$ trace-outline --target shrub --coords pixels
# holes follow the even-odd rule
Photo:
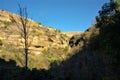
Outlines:
[[[3,44],[2,40],[0,40],[0,46],[4,45]]]
[[[46,49],[41,52],[44,54],[49,54],[50,53],[50,49],[49,47],[46,51]]]
[[[54,62],[55,61],[54,57],[49,57],[48,60],[50,64]]]
[[[65,52],[68,52],[69,50],[69,46],[66,46],[64,49]]]
[[[33,28],[32,33],[36,33],[36,30],[34,29]]]
[[[36,22],[40,25],[42,25],[42,23],[40,22]]]
[[[75,42],[74,40],[76,39],[73,37],[71,39],[70,37],[69,44],[72,48],[73,47]]]
[[[6,28],[12,23],[8,21],[3,21],[4,27]]]

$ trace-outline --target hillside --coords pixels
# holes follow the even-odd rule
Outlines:
[[[75,35],[79,35],[83,33],[84,32],[61,32],[64,34],[71,38],[71,37]]]
[[[40,68],[48,68],[49,64],[55,61],[56,60],[64,60],[66,58],[70,51],[69,40],[71,36],[71,32],[70,34],[68,33],[60,32],[59,30],[44,26],[41,24],[30,19],[28,19],[29,25],[31,26],[30,29],[29,34],[30,32],[29,40],[30,44],[29,49],[29,67],[31,68],[35,67]],[[21,36],[19,32],[20,32],[19,28],[17,27],[15,23],[13,23],[10,16],[12,15],[17,22],[19,23],[19,18],[20,16],[6,11],[4,10],[0,10],[0,39],[1,43],[0,50],[0,57],[8,60],[11,59],[17,61],[17,63],[18,65],[23,67],[24,66],[24,44],[24,40]],[[72,33],[72,37],[75,34],[77,33]],[[35,64],[34,61],[37,61]],[[21,25],[20,23],[19,25]],[[23,54],[21,54],[22,52]]]
[[[0,80],[120,80],[120,31],[119,33],[120,27],[120,14],[119,5],[115,2],[112,0],[109,1],[111,2],[107,3],[106,3],[102,6],[102,10],[99,11],[99,15],[97,16],[96,17],[96,23],[92,26],[82,33],[77,32],[61,32],[58,30],[51,28],[45,27],[31,20],[30,19],[31,25],[33,24],[36,26],[30,28],[31,35],[30,36],[29,40],[32,40],[31,45],[29,48],[28,70],[24,66],[24,56],[23,41],[18,33],[19,29],[16,28],[15,24],[11,23],[9,17],[2,17],[0,23],[0,33],[2,34],[0,38]],[[13,14],[2,10],[1,12],[7,15],[8,14]],[[15,18],[16,16],[19,16],[14,14]],[[40,34],[38,33],[41,32]]]
[[[61,63],[60,65],[54,66],[57,63],[52,64],[50,69],[48,70],[55,74],[51,75],[54,76],[54,80],[119,80],[120,78],[120,39],[120,31],[119,33],[120,27],[120,12],[116,3],[113,2],[115,1],[110,1],[109,3],[105,3],[102,7],[102,10],[98,11],[100,12],[96,19],[96,24],[95,24],[84,32],[81,36],[76,36],[71,39],[71,44],[73,44],[72,48],[73,47],[75,46],[74,41],[75,43],[77,42],[78,44],[83,43],[83,46],[79,48],[80,51],[73,55],[69,58]]]
[[[38,46],[43,46],[43,48],[50,47],[48,46],[54,47],[54,45],[63,47],[67,46],[68,42],[68,38],[70,38],[60,32],[59,31],[59,30],[43,26],[38,23],[33,21],[29,19],[29,23],[31,27],[30,29],[30,33],[31,33],[30,37],[34,37],[31,39],[33,39],[31,47]],[[1,33],[3,34],[10,37],[8,37],[9,42],[13,41],[10,39],[15,39],[11,37],[13,37],[18,38],[16,37],[20,37],[20,34],[18,33],[19,31],[15,24],[11,22],[13,21],[10,20],[10,15],[13,15],[16,20],[17,18],[21,16],[19,16],[15,14],[10,13],[3,10],[0,10],[0,21],[1,25],[0,23]],[[1,35],[1,39],[4,38],[6,37],[4,36],[3,38],[3,35]],[[51,44],[52,41],[54,44]],[[16,21],[19,22],[19,21],[20,20]],[[18,43],[20,43],[19,41]]]

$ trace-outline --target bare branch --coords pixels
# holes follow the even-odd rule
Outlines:
[[[19,33],[24,40],[25,58],[27,60],[25,61],[25,66],[27,70],[27,62],[28,62],[28,50],[29,50],[29,46],[30,46],[31,42],[29,41],[29,36],[30,36],[29,33],[30,32],[30,25],[28,20],[28,13],[27,13],[27,8],[23,8],[20,6],[20,4],[18,4],[18,7],[19,7],[19,15],[20,15],[20,17],[18,17],[18,20],[13,17],[13,15],[10,15],[11,21],[14,22],[16,26],[18,27],[19,30]],[[20,21],[18,22],[18,21]],[[20,23],[19,23],[20,22]]]

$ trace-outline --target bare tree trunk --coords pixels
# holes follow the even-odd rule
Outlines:
[[[25,60],[26,58],[25,63],[25,68],[27,71],[28,67],[28,49],[25,49]]]
[[[28,69],[28,38],[27,25],[26,27],[27,23],[28,22],[24,22],[25,24],[22,23],[23,26],[24,38],[25,43],[24,41],[25,51],[25,68]]]
[[[21,8],[20,4],[19,6],[18,4],[19,8],[19,10],[20,18],[19,16],[17,21],[11,14],[10,16],[12,21],[15,23],[19,30],[21,36],[24,40],[24,46],[25,60],[25,67],[27,71],[28,68],[28,56],[29,44],[28,40],[29,36],[29,31],[30,25],[28,25],[28,18],[27,9],[25,8]],[[21,23],[18,22],[19,20],[20,22]]]

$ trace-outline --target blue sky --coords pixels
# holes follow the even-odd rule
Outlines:
[[[29,17],[35,21],[40,22],[45,26],[48,26],[59,29],[62,31],[67,32],[73,32],[84,31],[91,26],[95,21],[95,16],[99,15],[98,14],[99,9],[100,10],[102,5],[107,2],[109,2],[109,0],[0,0],[0,9],[3,9],[11,12],[18,13],[18,3],[20,3],[22,7],[27,7],[28,11]]]

